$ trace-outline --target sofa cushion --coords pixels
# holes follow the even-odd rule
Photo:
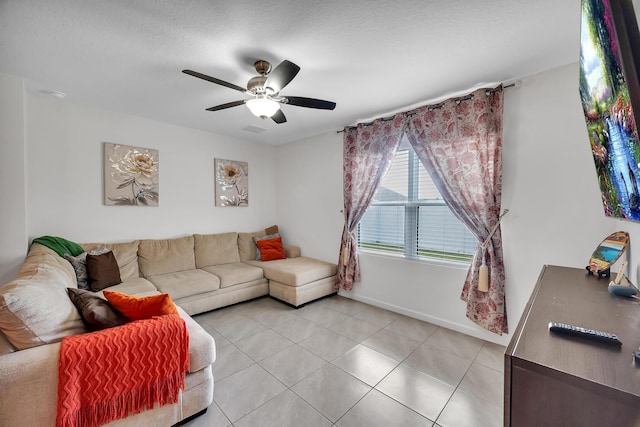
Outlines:
[[[96,243],[80,244],[87,252],[100,247],[105,247],[113,252],[118,263],[120,271],[121,280],[125,281],[132,278],[136,278],[140,277],[140,273],[138,263],[138,253],[139,241],[137,240],[131,242],[115,243]]]
[[[140,271],[144,277],[147,277],[195,269],[194,242],[194,236],[186,236],[181,238],[160,240],[141,240],[139,243],[138,254]]]
[[[262,230],[251,233],[238,233],[238,247],[240,259],[243,262],[256,260],[256,245],[253,239],[255,237],[262,237],[267,235],[265,230]]]
[[[77,309],[85,323],[91,330],[100,330],[123,325],[129,321],[126,317],[112,307],[110,303],[95,293],[87,290],[71,288],[67,289],[69,297]]]
[[[300,286],[321,279],[335,275],[337,272],[337,266],[331,263],[306,257],[299,257],[270,261],[253,261],[248,264],[262,268],[267,279],[276,281],[291,286]]]
[[[172,299],[177,300],[184,297],[206,292],[214,291],[220,288],[220,279],[216,276],[205,271],[197,269],[183,271],[151,276],[147,279],[154,284],[158,290],[164,293],[168,293]]]
[[[281,259],[285,259],[286,257],[284,249],[282,244],[282,240],[279,236],[274,238],[268,239],[256,240],[257,250],[260,254],[261,261],[269,261]]]
[[[283,247],[285,252],[286,258],[291,258],[300,257],[301,255],[301,251],[299,246],[292,245],[283,243]]]
[[[196,268],[200,268],[222,264],[236,263],[240,262],[240,258],[238,248],[238,233],[234,232],[227,233],[204,235],[194,234],[195,260]]]
[[[99,291],[108,287],[121,283],[119,268],[112,250],[103,254],[97,255],[87,254],[87,271],[89,278],[89,288],[93,291]]]
[[[106,290],[102,292],[112,306],[131,320],[139,320],[148,319],[155,316],[178,314],[177,308],[168,294],[160,294],[143,297],[131,296],[117,292]]]
[[[76,274],[78,288],[83,289],[89,289],[89,278],[87,270],[86,260],[87,254],[98,255],[105,253],[110,250],[105,247],[99,247],[88,252],[84,252],[77,256],[73,256],[69,254],[64,254],[65,259],[70,262]]]
[[[47,252],[36,247],[28,255],[16,279],[0,287],[0,329],[13,346],[20,350],[60,341],[63,337],[85,332],[86,329],[78,312],[67,295],[67,287],[76,287],[75,273],[69,262],[51,251]]]
[[[265,240],[270,240],[275,238],[280,237],[279,233],[270,233],[272,234],[267,234],[264,236],[259,236],[261,237],[255,236],[253,238],[254,242],[256,245],[256,260],[260,261],[261,259],[262,261],[262,255],[261,251],[260,246],[257,242]],[[265,234],[266,232],[267,228],[266,230],[265,228]]]
[[[131,279],[128,279],[117,285],[109,287],[108,290],[120,292],[129,295],[145,296],[160,293],[154,285],[146,279],[142,278],[135,278]]]
[[[265,234],[269,235],[278,234],[279,232],[279,227],[276,225],[272,225],[272,226],[265,228]]]
[[[220,281],[220,287],[223,288],[264,278],[262,269],[244,263],[236,262],[238,263],[233,263],[204,267],[202,269],[218,277]]]

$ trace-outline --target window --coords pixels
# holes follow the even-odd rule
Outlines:
[[[476,250],[477,239],[453,214],[442,198],[410,144],[404,136],[391,166],[375,193],[373,201],[358,226],[358,248],[379,253],[402,255],[407,258],[444,260],[470,263]]]

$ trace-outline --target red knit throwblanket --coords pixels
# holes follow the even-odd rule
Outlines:
[[[58,397],[56,425],[62,427],[87,427],[98,426],[152,408],[156,402],[161,405],[176,403],[179,397],[179,391],[185,387],[185,374],[189,368],[189,337],[184,320],[176,315],[166,315],[133,322],[117,327],[91,333],[65,337],[61,344],[58,372]]]

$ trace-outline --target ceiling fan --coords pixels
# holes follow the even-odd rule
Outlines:
[[[257,60],[254,66],[259,75],[250,79],[246,89],[236,85],[192,70],[183,70],[183,73],[254,96],[250,99],[235,101],[207,108],[207,111],[217,111],[246,104],[249,109],[255,116],[263,118],[271,118],[276,124],[285,123],[287,120],[280,108],[280,104],[286,104],[303,107],[318,109],[333,110],[337,104],[333,102],[312,98],[292,96],[279,96],[279,92],[290,83],[300,70],[299,66],[287,60],[282,61],[273,71],[270,63],[263,60]]]

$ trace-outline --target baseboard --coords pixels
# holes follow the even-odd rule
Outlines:
[[[356,296],[341,290],[338,295],[400,314],[430,323],[474,337],[501,345],[507,345],[509,340],[508,336],[498,336],[482,329],[478,327],[470,326],[451,321],[412,310],[406,308],[368,297]]]

